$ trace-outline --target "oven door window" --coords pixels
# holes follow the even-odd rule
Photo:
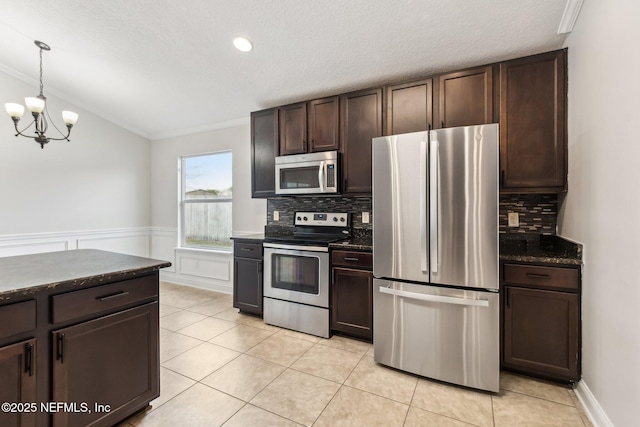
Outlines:
[[[280,254],[274,254],[272,257],[272,280],[271,287],[286,290],[311,294],[319,294],[319,259],[316,257],[300,256]]]
[[[280,169],[280,189],[316,189],[320,188],[318,175],[319,173],[319,165],[312,165],[314,166],[287,168]]]

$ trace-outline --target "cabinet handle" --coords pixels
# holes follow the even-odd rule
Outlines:
[[[441,121],[441,127],[444,128],[445,128],[445,126],[444,121]]]
[[[432,129],[432,124],[430,123],[428,123],[428,131],[431,131]]]
[[[359,261],[359,258],[351,257],[344,257],[343,260],[346,261]]]
[[[253,251],[253,249],[251,248],[240,248],[241,251]]]
[[[64,349],[65,335],[66,334],[62,333],[58,335],[57,342],[58,346],[57,347],[57,359],[62,363],[64,363]]]
[[[28,372],[29,376],[33,376],[33,344],[27,344],[26,347],[25,367],[25,371]]]
[[[550,278],[550,275],[546,274],[542,274],[526,273],[527,277],[536,278],[546,279]]]
[[[261,262],[259,262],[257,268],[257,270],[258,276],[262,275],[263,269],[263,263]]]
[[[505,172],[504,168],[501,172],[501,183],[504,187],[505,181]]]
[[[505,294],[506,302],[506,307],[509,308],[510,308],[510,288],[506,288],[506,296]]]
[[[120,292],[113,294],[105,296],[100,297],[96,297],[96,299],[100,301],[104,301],[115,298],[123,296],[129,295],[129,292],[127,291],[120,291]]]
[[[303,148],[306,152],[307,148],[307,141],[305,140],[303,140]]]

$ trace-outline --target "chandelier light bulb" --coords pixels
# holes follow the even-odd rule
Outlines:
[[[45,102],[43,99],[36,97],[28,97],[24,99],[27,107],[27,109],[33,113],[41,114],[45,107]]]
[[[23,116],[25,108],[23,105],[14,103],[5,103],[5,108],[10,117],[19,119]]]
[[[70,126],[74,126],[78,119],[78,114],[71,111],[62,111],[62,116],[64,123]]]

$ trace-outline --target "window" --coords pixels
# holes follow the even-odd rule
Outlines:
[[[230,240],[232,227],[232,153],[229,151],[210,154],[181,157],[180,165],[181,188],[180,193],[181,243],[182,247],[205,248],[231,248]]]

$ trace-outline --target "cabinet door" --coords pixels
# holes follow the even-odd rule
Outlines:
[[[500,73],[500,104],[501,187],[508,192],[558,192],[566,189],[567,140],[566,135],[566,50],[501,63]]]
[[[371,139],[382,135],[382,89],[378,88],[349,93],[340,96],[341,134],[343,159],[342,163],[343,179],[343,194],[371,194],[372,189],[371,170],[371,163],[372,159],[371,148]]]
[[[158,324],[158,304],[154,302],[59,330],[53,332],[53,353],[52,402],[86,402],[91,412],[58,412],[53,414],[53,426],[107,426],[112,425],[134,412],[159,395]],[[96,411],[95,403],[109,406],[109,412]]]
[[[32,339],[0,348],[0,402],[33,403],[37,402],[36,395],[36,374],[35,369],[36,353],[36,340]],[[35,413],[40,410],[38,406],[37,410],[29,412],[25,411],[11,412],[0,411],[0,425],[4,427],[20,427],[35,426]]]
[[[280,155],[284,155],[304,153],[307,151],[307,107],[305,102],[281,107],[279,109],[280,130],[279,135]]]
[[[263,260],[250,259],[234,257],[234,283],[233,306],[243,311],[260,315],[263,314]]]
[[[386,118],[384,134],[389,135],[421,131],[430,130],[432,122],[432,102],[433,80],[429,79],[408,83],[390,86],[386,87]]]
[[[505,286],[504,327],[504,347],[503,364],[507,367],[560,380],[579,380],[579,301],[577,293],[560,292]]]
[[[439,77],[439,125],[443,128],[493,123],[493,73],[491,65],[463,71],[446,74]]]
[[[332,271],[333,277],[331,289],[332,300],[331,309],[331,329],[340,331],[366,339],[371,341],[373,324],[372,309],[372,296],[373,276],[371,272],[351,269],[334,267]]]
[[[308,127],[310,146],[310,152],[340,150],[339,137],[339,98],[336,96],[308,102]]]
[[[251,189],[253,198],[267,198],[275,195],[275,157],[279,155],[278,144],[278,108],[269,109],[251,113]]]

